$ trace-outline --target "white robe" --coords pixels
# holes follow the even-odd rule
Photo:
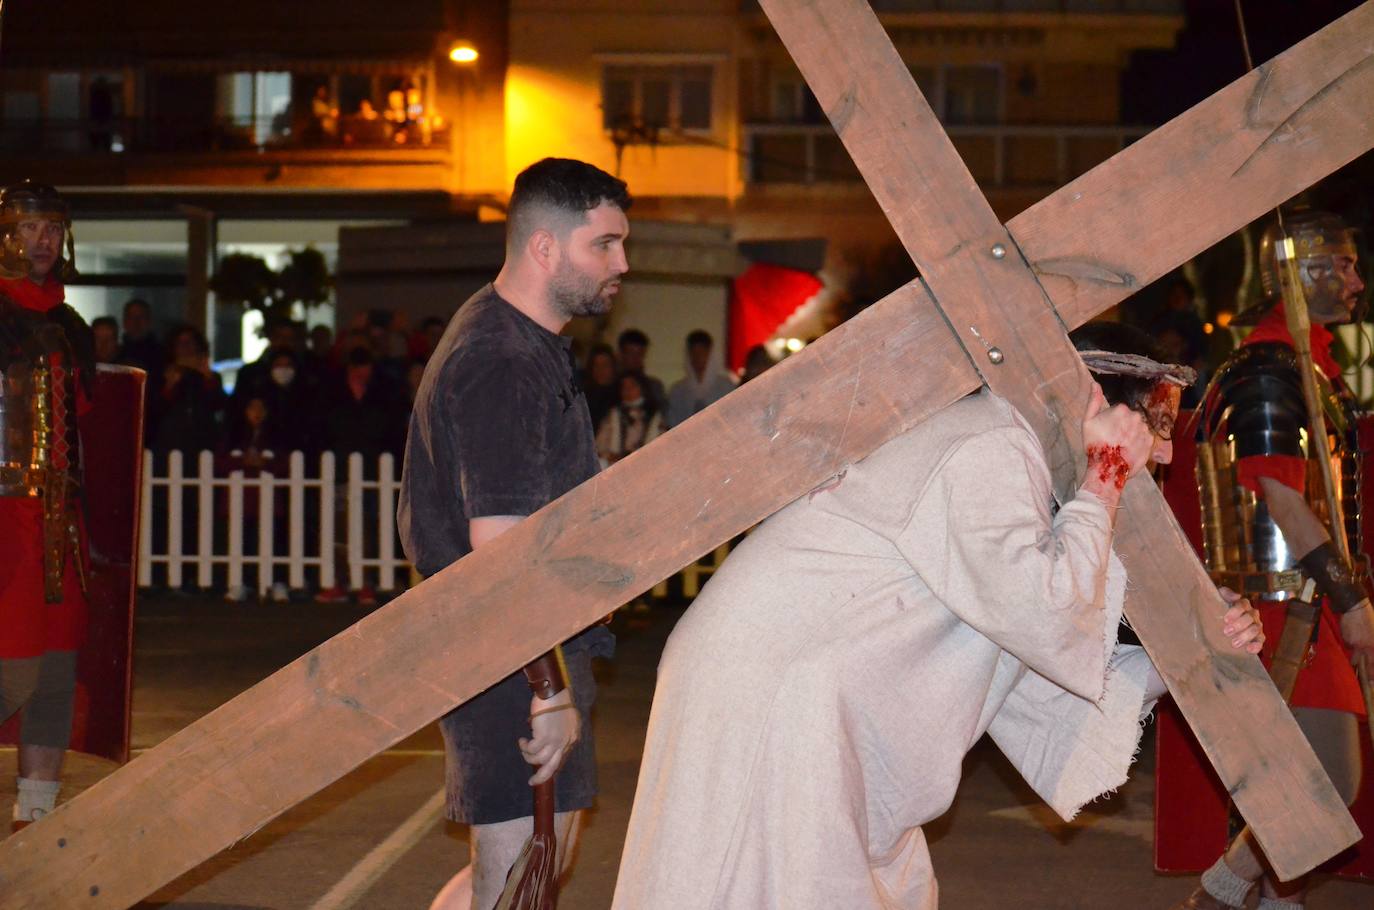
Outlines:
[[[772,516],[736,549],[678,624],[665,649],[613,908],[624,910],[767,910],[935,908],[938,891],[920,826],[945,813],[955,794],[965,753],[987,731],[1038,794],[1066,820],[1083,804],[1123,784],[1138,743],[1150,665],[1142,650],[1115,644],[1126,576],[1110,547],[1110,521],[1100,500],[1083,493],[1051,517],[1051,479],[1036,437],[1007,403],[985,392],[959,402],[853,465],[842,476]]]

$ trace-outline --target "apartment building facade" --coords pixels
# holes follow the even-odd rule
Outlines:
[[[58,183],[75,198],[86,285],[73,292],[93,311],[109,311],[134,292],[156,300],[169,319],[179,313],[233,335],[234,314],[215,316],[206,285],[219,255],[240,249],[276,255],[293,246],[317,245],[335,262],[339,228],[498,219],[515,173],[546,154],[581,157],[622,176],[636,194],[636,219],[711,226],[745,242],[824,241],[825,256],[813,262],[831,287],[863,294],[864,273],[889,254],[895,239],[781,42],[754,0],[339,0],[285,4],[248,0],[228,5],[65,0],[7,8],[0,57],[0,161],[6,172]],[[1183,24],[1181,0],[874,0],[874,9],[999,215],[1009,216],[1109,156],[1144,130],[1121,122],[1121,75],[1135,50],[1170,47]],[[647,295],[623,317],[653,331],[654,311]]]

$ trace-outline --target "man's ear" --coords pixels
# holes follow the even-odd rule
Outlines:
[[[551,271],[556,264],[559,250],[557,239],[551,231],[541,228],[532,232],[528,240],[526,249],[529,256],[543,269]]]

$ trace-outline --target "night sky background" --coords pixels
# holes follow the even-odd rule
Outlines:
[[[1122,80],[1122,120],[1134,124],[1162,124],[1182,113],[1244,74],[1245,66],[1234,0],[1185,0],[1187,23],[1172,51],[1137,51]],[[1359,0],[1242,0],[1251,51],[1257,66],[1360,5]],[[1374,222],[1374,153],[1367,153],[1313,187],[1303,197],[1313,205],[1338,212],[1361,230],[1362,272],[1369,281],[1369,228]],[[1241,276],[1244,248],[1234,236],[1197,257],[1193,273],[1206,300],[1207,318],[1232,306]],[[1160,301],[1165,278],[1123,306],[1123,315],[1130,321],[1147,324]],[[1251,226],[1252,233],[1262,228],[1271,215]]]

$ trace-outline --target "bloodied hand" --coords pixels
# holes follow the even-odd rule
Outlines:
[[[1115,502],[1127,480],[1147,466],[1156,438],[1143,415],[1123,405],[1108,407],[1100,386],[1095,387],[1083,425],[1083,439],[1088,464],[1083,486],[1106,501]]]

